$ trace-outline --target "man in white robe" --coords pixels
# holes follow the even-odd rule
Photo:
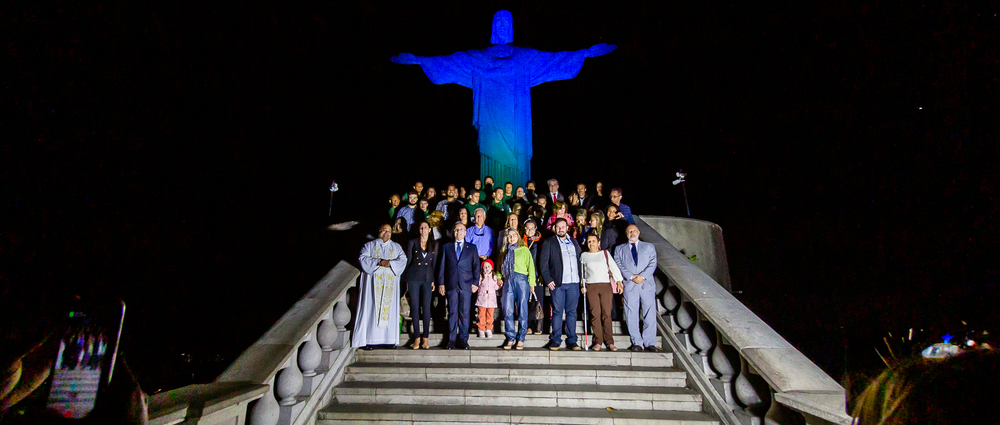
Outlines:
[[[376,345],[387,345],[396,346],[399,342],[399,324],[400,278],[408,261],[403,248],[395,242],[391,241],[391,226],[386,224],[380,228],[379,238],[365,244],[359,258],[363,273],[360,285],[359,304],[352,339],[352,347],[364,347],[371,350]]]

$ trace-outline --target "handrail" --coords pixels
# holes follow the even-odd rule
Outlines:
[[[296,425],[308,423],[330,398],[330,391],[343,377],[344,370],[354,359],[355,349],[350,347],[348,332],[344,327],[351,320],[347,292],[356,283],[361,271],[342,261],[332,269],[298,301],[262,336],[239,356],[218,378],[215,383],[188,386],[156,395],[151,399],[150,410],[151,423],[163,424],[184,423],[226,423],[262,425]]]
[[[664,334],[676,338],[680,355],[686,352],[702,366],[688,372],[699,373],[711,381],[718,390],[715,396],[726,402],[739,415],[776,420],[789,414],[788,409],[797,414],[792,422],[807,420],[818,423],[850,424],[850,417],[846,414],[844,389],[834,380],[704,272],[694,265],[659,233],[646,223],[640,216],[635,220],[643,240],[654,244],[658,257],[658,269],[666,278],[662,299],[668,315],[664,325],[670,328]]]

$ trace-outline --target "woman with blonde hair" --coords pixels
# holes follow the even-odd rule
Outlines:
[[[586,232],[588,224],[587,216],[588,218],[587,210],[581,208],[577,211],[575,215],[575,219],[576,223],[573,229],[573,236],[582,244],[584,244],[587,236]]]
[[[507,350],[514,348],[522,351],[527,331],[529,291],[535,286],[535,265],[531,253],[516,228],[507,228],[505,232],[504,243],[497,256],[500,261],[499,268],[504,280],[501,287],[505,328],[506,335],[508,339],[503,348]],[[515,328],[515,311],[519,311],[518,326]]]
[[[443,237],[443,233],[441,232],[440,227],[444,221],[444,212],[436,210],[429,214],[427,222],[431,229],[431,234],[435,241],[440,239]]]
[[[590,216],[587,234],[595,234],[600,242],[600,250],[612,249],[616,244],[618,236],[617,232],[614,227],[605,227],[605,217],[603,212],[599,210],[595,210]]]

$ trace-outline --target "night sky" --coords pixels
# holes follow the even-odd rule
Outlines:
[[[779,4],[540,5],[535,2],[313,5],[300,7],[264,3],[216,9],[211,2],[173,2],[169,5],[95,5],[55,1],[22,8],[2,5],[2,203],[0,207],[0,299],[3,323],[28,322],[69,294],[124,298],[129,306],[122,349],[147,391],[211,380],[341,258],[354,257],[367,232],[384,216],[388,194],[405,190],[416,180],[441,188],[451,182],[470,186],[479,168],[469,88],[432,85],[418,67],[392,64],[394,54],[441,55],[488,45],[492,15],[501,8],[514,14],[514,44],[551,51],[582,49],[603,41],[619,46],[615,53],[587,60],[576,79],[543,84],[532,89],[535,181],[559,177],[565,190],[575,182],[624,187],[624,201],[638,214],[685,215],[683,195],[670,182],[678,168],[689,173],[687,188],[693,217],[718,223],[724,229],[733,285],[740,299],[835,378],[879,365],[874,348],[886,332],[914,327],[949,330],[965,322],[996,324],[998,228],[998,93],[997,6],[934,2],[882,2],[865,5],[818,2]],[[349,219],[363,220],[363,228],[343,233],[328,232],[325,225]],[[328,219],[329,185],[334,178],[340,186]]]

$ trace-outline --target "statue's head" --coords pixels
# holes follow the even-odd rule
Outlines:
[[[494,15],[492,27],[491,44],[498,45],[510,44],[513,40],[513,21],[511,13],[506,10],[500,10]]]

